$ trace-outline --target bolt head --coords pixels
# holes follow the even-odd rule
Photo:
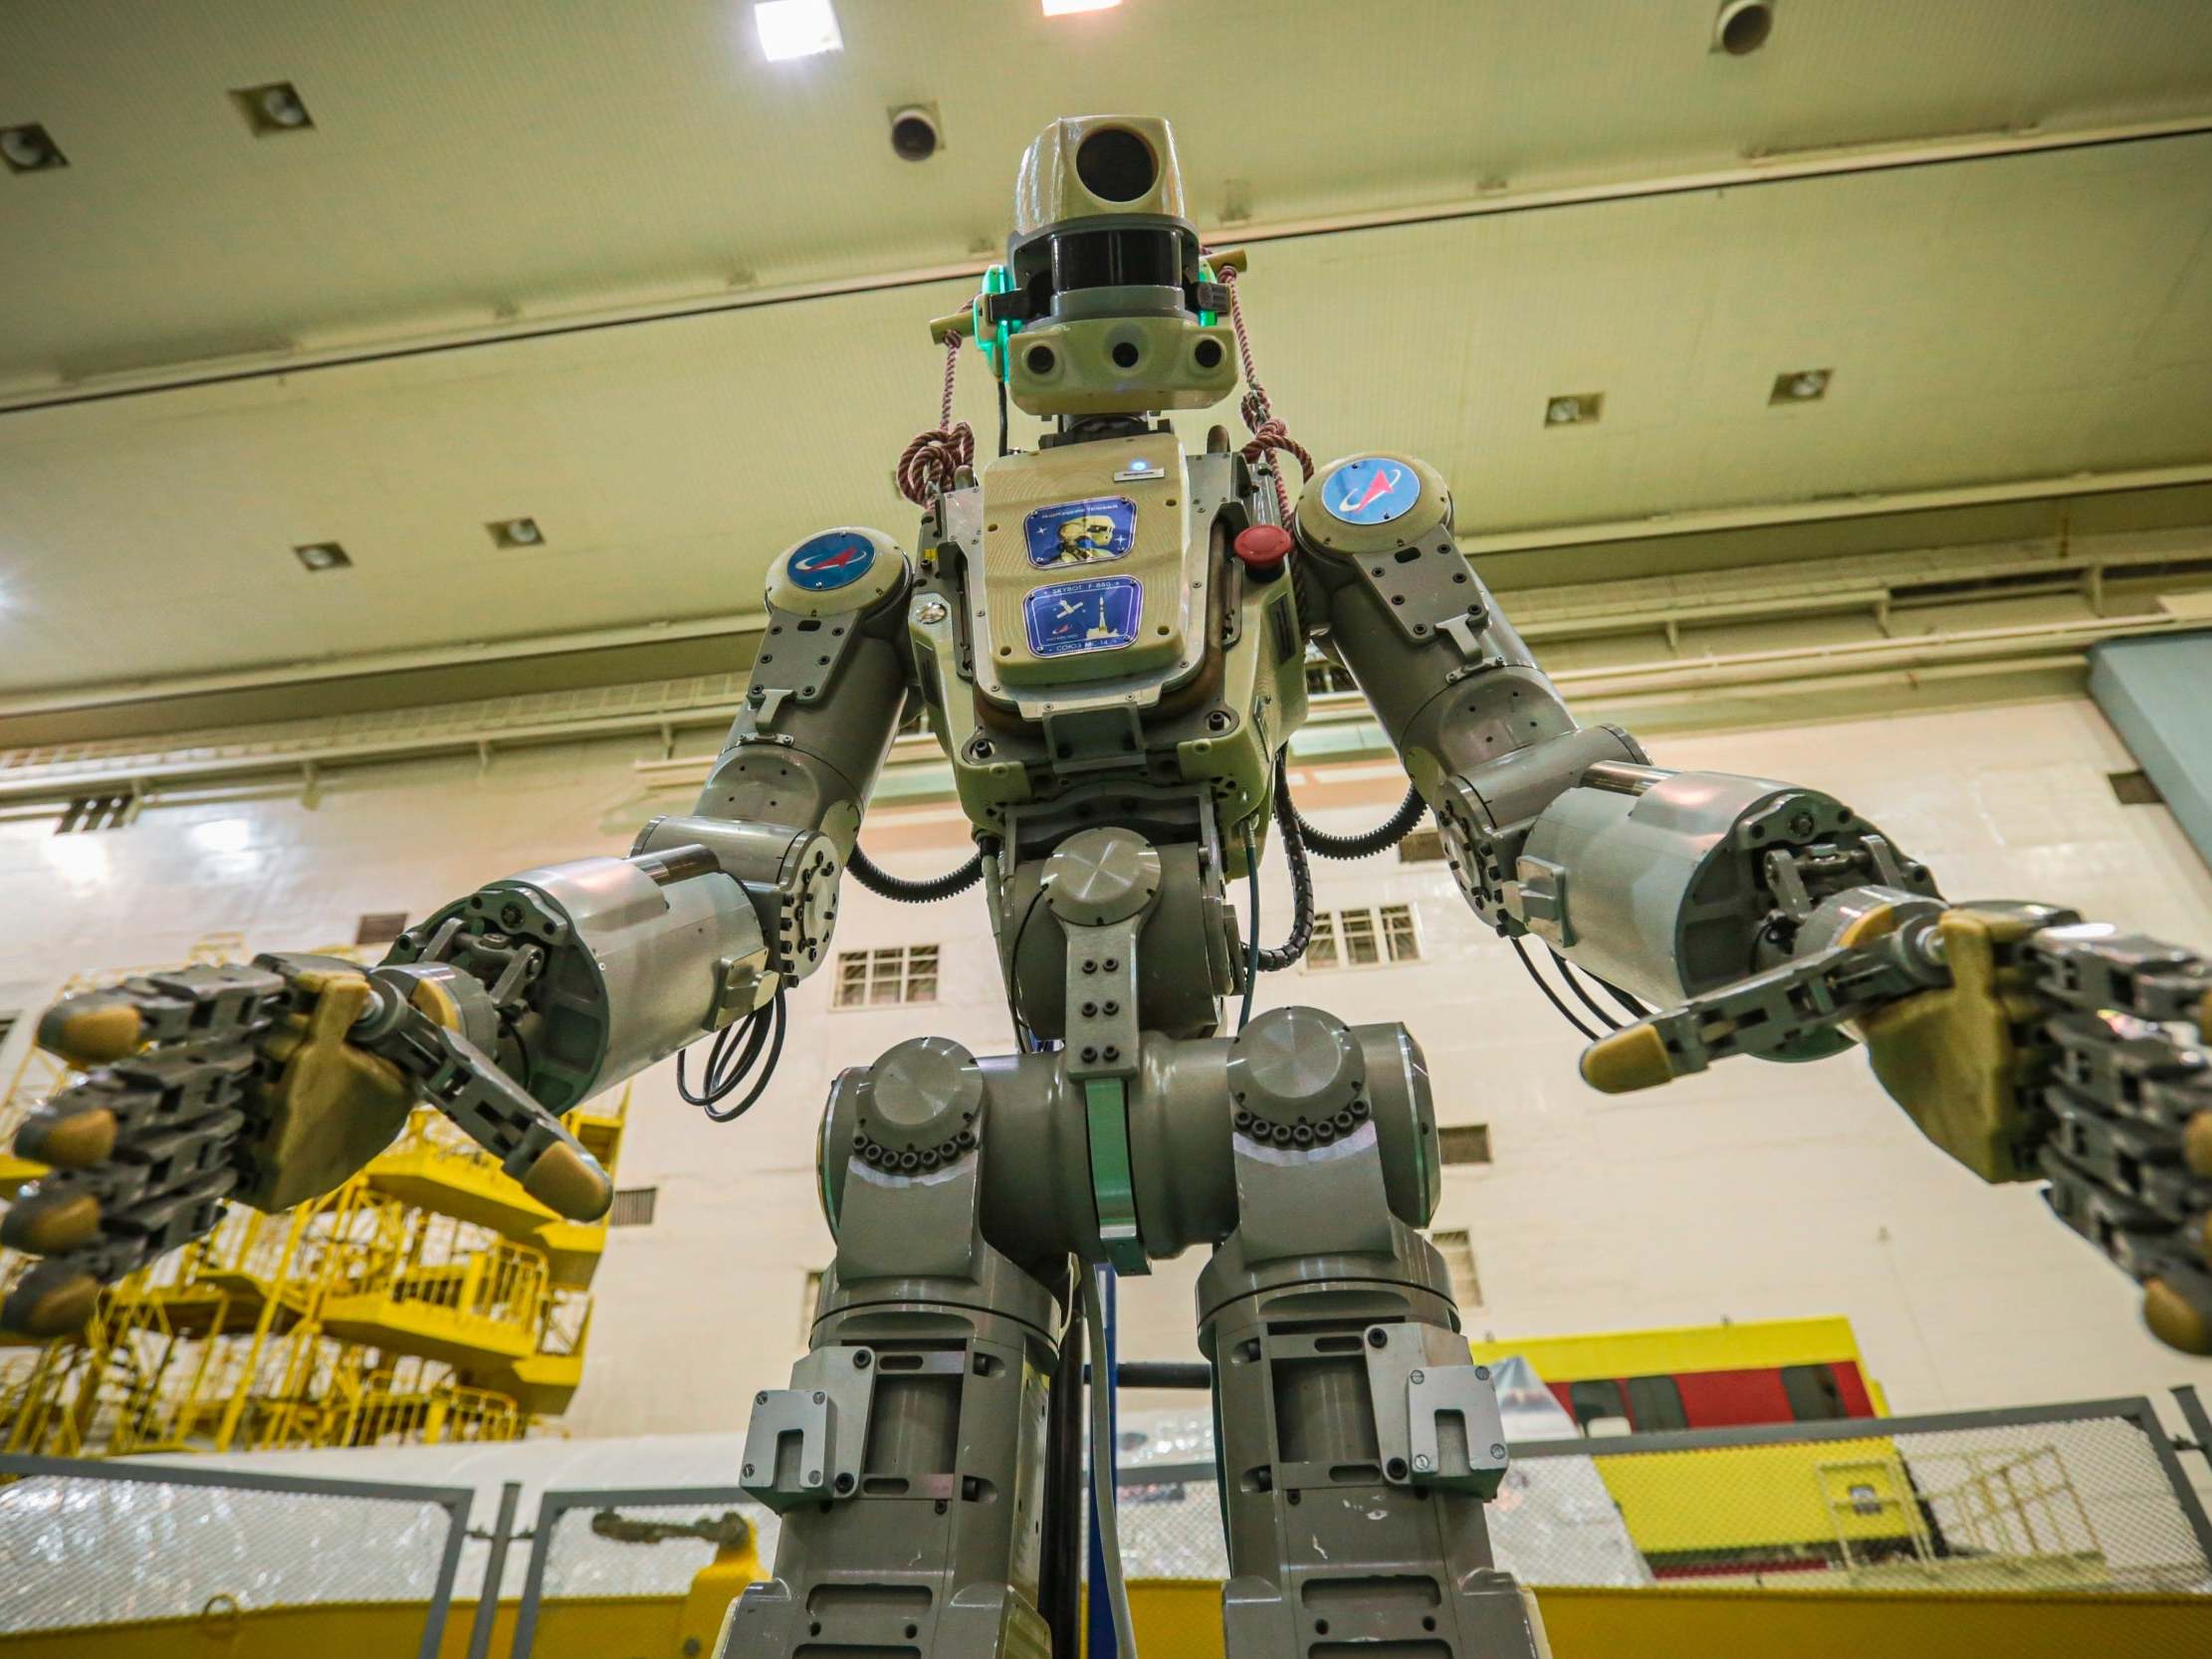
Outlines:
[[[1415,1456],[1414,1466],[1418,1471],[1429,1471],[1432,1467],[1432,1460],[1427,1454]]]
[[[808,1470],[806,1474],[806,1484],[811,1487],[820,1486],[822,1479],[822,1474],[820,1470]]]
[[[811,1398],[813,1403],[820,1404],[824,1402],[825,1396],[823,1391],[816,1390],[812,1392]]]
[[[1415,1369],[1410,1374],[1410,1382],[1418,1384],[1425,1382],[1425,1372],[1420,1369]]]
[[[931,597],[921,602],[916,609],[916,619],[927,626],[944,622],[949,615],[949,608],[941,598]]]
[[[743,1466],[743,1477],[751,1479],[755,1474],[755,1465],[748,1463]]]
[[[757,1405],[765,1405],[770,1397],[766,1391],[757,1392],[756,1399]]]
[[[1489,1454],[1493,1460],[1504,1460],[1507,1454],[1507,1448],[1501,1443],[1493,1443],[1489,1449]]]

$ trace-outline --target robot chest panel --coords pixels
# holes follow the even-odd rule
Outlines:
[[[1011,700],[1057,687],[1172,677],[1203,643],[1192,623],[1204,604],[1203,549],[1192,550],[1190,495],[1180,446],[1172,434],[1147,434],[1001,458],[983,474],[983,547],[981,591],[970,595],[989,648],[976,667],[984,692]]]

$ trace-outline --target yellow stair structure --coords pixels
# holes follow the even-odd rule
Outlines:
[[[335,1191],[284,1217],[235,1206],[207,1237],[110,1288],[86,1333],[36,1346],[0,1337],[0,1449],[87,1456],[522,1438],[564,1410],[581,1380],[593,1275],[605,1245],[606,1223],[569,1223],[535,1201],[443,1117],[420,1109],[393,1145]],[[0,1146],[28,1111],[69,1075],[34,1049],[0,1097]],[[629,1095],[616,1104],[586,1103],[565,1120],[611,1174],[616,1167]],[[43,1173],[37,1164],[0,1156],[0,1196]],[[192,960],[234,959],[245,953],[235,936],[203,941]],[[0,1252],[0,1283],[26,1264]],[[115,980],[119,973],[74,980],[65,991]]]

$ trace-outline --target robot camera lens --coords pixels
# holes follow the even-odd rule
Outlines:
[[[1048,347],[1039,345],[1030,348],[1025,354],[1024,362],[1030,373],[1040,376],[1050,374],[1056,366],[1056,354]]]
[[[1194,349],[1194,360],[1200,368],[1210,370],[1218,366],[1223,359],[1223,351],[1219,342],[1213,339],[1201,339]]]
[[[1157,166],[1150,147],[1135,133],[1117,126],[1094,131],[1081,142],[1076,152],[1076,169],[1079,181],[1093,196],[1106,201],[1124,202],[1138,199],[1152,189],[1157,177]]]
[[[1133,369],[1141,358],[1139,348],[1133,342],[1123,341],[1114,345],[1111,350],[1111,356],[1114,363],[1124,369]]]

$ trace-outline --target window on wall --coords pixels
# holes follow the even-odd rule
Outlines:
[[[1375,966],[1420,958],[1421,950],[1412,908],[1407,905],[1389,905],[1317,913],[1304,964],[1310,970],[1322,971],[1339,968]]]
[[[1488,1125],[1438,1126],[1441,1161],[1446,1164],[1465,1163],[1488,1163],[1492,1161]]]
[[[1627,1384],[1627,1398],[1637,1433],[1669,1432],[1688,1428],[1688,1422],[1678,1386],[1673,1376],[1659,1374],[1629,1378]]]
[[[1828,1364],[1782,1366],[1780,1376],[1793,1419],[1803,1421],[1842,1419],[1849,1415],[1835,1370]]]
[[[1481,1307],[1482,1296],[1470,1234],[1464,1229],[1432,1231],[1431,1239],[1444,1261],[1454,1302],[1462,1310]]]
[[[71,801],[56,824],[55,834],[87,833],[123,827],[135,816],[136,800],[128,794],[79,797]]]
[[[1607,1425],[1598,1432],[1623,1432],[1629,1418],[1620,1382],[1610,1379],[1587,1379],[1570,1383],[1570,1403],[1578,1428],[1587,1435],[1598,1422]]]
[[[1317,654],[1307,656],[1304,667],[1308,696],[1320,696],[1357,691],[1356,682],[1344,668]]]
[[[407,913],[369,913],[358,918],[355,944],[364,946],[390,943],[397,939],[407,927]]]
[[[833,1007],[843,1009],[915,1003],[935,1003],[938,999],[940,946],[933,943],[839,952]]]
[[[654,1219],[657,1205],[657,1187],[651,1186],[616,1190],[608,1218],[609,1226],[639,1226],[651,1224]]]
[[[1401,861],[1407,863],[1441,862],[1444,857],[1439,831],[1434,828],[1418,828],[1408,832],[1398,844],[1398,855]]]

